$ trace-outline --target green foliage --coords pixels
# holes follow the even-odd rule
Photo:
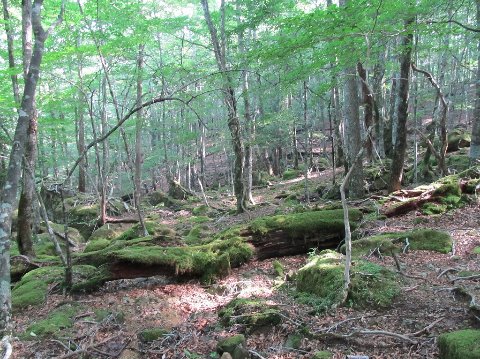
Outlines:
[[[333,355],[331,352],[325,351],[318,351],[313,355],[312,359],[330,359],[334,356]]]
[[[290,180],[298,177],[302,175],[304,173],[300,170],[290,169],[288,169],[283,173],[282,178],[284,180]]]
[[[478,246],[474,248],[472,252],[474,253],[472,254],[480,254],[480,246]]]
[[[438,338],[439,355],[440,359],[476,359],[480,357],[480,330],[468,329],[441,334]]]
[[[285,274],[284,272],[284,268],[283,264],[279,261],[278,260],[274,260],[272,263],[273,268],[275,273],[277,277],[282,278],[283,278]]]
[[[172,240],[177,236],[174,230],[169,228],[165,225],[156,222],[150,221],[145,221],[145,226],[149,235],[156,239],[163,240],[167,241]],[[139,222],[124,232],[115,239],[118,241],[127,241],[141,237],[143,237],[143,234]]]

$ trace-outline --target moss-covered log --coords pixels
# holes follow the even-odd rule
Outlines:
[[[252,244],[255,248],[255,256],[259,259],[264,259],[305,253],[314,248],[321,249],[336,248],[344,238],[344,223],[342,210],[322,210],[260,218],[253,221],[246,229],[241,232],[241,236],[248,237],[248,242]],[[355,227],[356,223],[361,219],[362,215],[359,210],[350,210],[351,227]]]
[[[381,212],[388,217],[392,217],[404,214],[414,210],[419,210],[424,209],[425,214],[445,212],[448,209],[459,207],[462,203],[462,195],[469,194],[475,194],[477,186],[480,184],[480,167],[476,166],[457,174],[444,177],[428,185],[420,186],[412,190],[403,190],[393,193],[384,204]]]

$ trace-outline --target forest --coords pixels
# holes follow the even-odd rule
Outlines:
[[[322,359],[415,358],[480,359],[480,234],[478,213],[480,186],[480,0],[197,0],[2,0],[3,19],[0,31],[0,358],[234,358]]]

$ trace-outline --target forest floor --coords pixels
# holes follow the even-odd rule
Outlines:
[[[438,216],[423,216],[414,212],[400,217],[363,223],[360,229],[364,235],[412,229],[418,227],[446,230],[454,239],[454,254],[445,254],[423,251],[413,251],[399,256],[405,276],[400,277],[402,290],[390,309],[367,308],[362,310],[345,307],[334,309],[322,314],[314,313],[309,305],[297,304],[287,288],[293,284],[279,282],[272,265],[273,259],[251,262],[239,268],[233,269],[229,275],[212,285],[203,285],[194,280],[174,284],[161,277],[156,277],[108,282],[98,291],[92,294],[69,296],[51,294],[43,307],[30,309],[16,314],[14,318],[15,332],[22,333],[33,320],[42,318],[63,303],[72,301],[81,305],[82,309],[76,317],[74,326],[55,340],[38,340],[35,336],[14,341],[14,358],[57,358],[80,357],[79,352],[72,354],[71,348],[83,349],[83,358],[214,358],[216,344],[220,338],[240,332],[242,327],[222,328],[218,323],[218,311],[235,297],[262,297],[278,305],[281,311],[282,322],[275,327],[246,334],[247,346],[254,358],[312,358],[314,351],[327,350],[334,353],[334,358],[344,358],[348,354],[363,355],[373,358],[434,358],[438,355],[436,340],[440,333],[468,327],[479,327],[480,321],[468,311],[468,299],[456,296],[453,289],[460,285],[472,293],[479,294],[478,279],[452,282],[454,275],[443,271],[452,268],[463,271],[480,272],[479,255],[473,254],[473,248],[480,245],[480,220],[478,205],[470,205]],[[212,230],[223,229],[232,224],[244,222],[261,215],[272,214],[283,200],[273,198],[280,192],[299,185],[297,180],[274,184],[275,191],[263,188],[255,191],[255,199],[263,204],[242,215],[224,215],[211,222]],[[160,326],[168,330],[168,335],[146,346],[137,339],[137,335],[142,329]],[[288,336],[299,332],[305,327],[312,333],[330,333],[316,338],[303,338],[296,350],[287,345]],[[279,258],[286,271],[299,269],[307,262],[308,254],[290,257]],[[99,321],[90,318],[96,309],[106,309],[110,313],[124,313],[121,321],[114,314]],[[368,258],[396,271],[396,265],[392,257],[372,257]],[[169,213],[164,209],[165,222],[174,225],[182,213]],[[394,335],[373,335],[366,332],[373,330],[408,336],[411,342]],[[332,174],[327,171],[310,180],[315,182],[329,179]],[[217,206],[234,206],[228,197],[213,204]],[[347,338],[332,334],[351,335]]]

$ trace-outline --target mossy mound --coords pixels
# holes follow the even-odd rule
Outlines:
[[[328,250],[322,252],[317,256],[312,257],[308,263],[298,271],[295,278],[298,292],[307,293],[314,296],[312,297],[300,295],[298,299],[313,303],[317,310],[325,310],[341,302],[344,295],[344,256],[338,253]],[[351,272],[351,284],[348,296],[348,302],[352,305],[358,307],[363,307],[372,306],[384,308],[390,306],[394,298],[399,292],[399,287],[394,273],[379,265],[365,261],[359,261],[352,264]]]
[[[281,319],[280,312],[277,306],[270,304],[264,299],[252,299],[236,298],[224,307],[219,313],[219,317],[223,325],[228,326],[236,324],[243,324],[249,332],[253,331],[260,328],[268,326],[274,326],[280,323]]]
[[[163,206],[168,207],[175,210],[180,209],[182,206],[182,202],[179,200],[174,198],[163,192],[159,191],[154,191],[149,194],[146,198],[147,202],[152,206]]]
[[[67,304],[49,313],[48,317],[33,324],[28,327],[25,332],[25,336],[31,338],[52,336],[65,335],[65,329],[73,327],[74,321],[74,317],[78,314],[82,307],[76,305]]]
[[[81,234],[85,238],[89,238],[93,231],[96,229],[100,213],[100,209],[98,204],[95,203],[91,204],[82,204],[75,206],[70,207],[67,209],[67,213],[70,226],[76,228]],[[62,218],[62,216],[57,215],[56,218]]]
[[[75,243],[79,244],[85,242],[85,238],[81,235],[78,229],[71,227],[67,227],[67,235],[69,240],[74,242]],[[59,224],[51,222],[49,222],[50,227],[53,229],[54,233],[57,233],[63,236],[65,232],[65,228],[63,224]],[[45,222],[42,222],[39,227],[39,232],[37,233],[43,234],[48,233],[47,228]],[[58,234],[57,237],[59,240],[63,240]]]
[[[287,181],[298,177],[302,175],[304,171],[300,170],[292,169],[288,169],[283,173],[282,178],[282,179]]]
[[[111,242],[110,240],[103,238],[97,238],[99,239],[90,240],[87,244],[84,250],[84,253],[87,253],[96,251],[101,250],[109,246]]]
[[[447,151],[450,152],[459,150],[460,148],[469,147],[471,142],[471,133],[462,128],[455,128],[455,129],[451,131],[448,135],[447,140],[448,144]]]
[[[453,243],[451,236],[445,232],[426,228],[403,232],[387,233],[379,235],[363,238],[352,242],[352,256],[357,257],[365,255],[370,255],[376,252],[383,255],[391,255],[392,252],[397,253],[401,252],[403,248],[407,243],[408,238],[409,249],[414,250],[427,250],[434,251],[445,254],[451,252]],[[345,252],[345,246],[341,246],[341,251]]]
[[[149,328],[143,330],[139,332],[137,336],[140,341],[144,343],[149,343],[158,340],[162,338],[166,335],[168,335],[169,331],[163,328]]]
[[[232,354],[232,356],[234,352],[237,347],[245,345],[246,341],[246,337],[242,334],[238,334],[222,339],[217,343],[216,350],[219,355],[221,355],[226,352]]]
[[[446,162],[447,167],[458,172],[463,171],[469,168],[470,164],[470,160],[467,154],[463,154],[465,155],[451,155],[447,157]]]
[[[206,216],[209,211],[209,207],[204,204],[201,205],[196,207],[192,209],[192,214],[195,216]]]
[[[439,355],[440,359],[476,359],[480,358],[480,330],[467,329],[442,334],[438,338]]]
[[[326,183],[324,183],[320,185],[315,190],[322,199],[327,200],[340,200],[341,197],[340,192],[340,186],[338,183],[334,184]]]
[[[250,223],[249,228],[254,234],[264,235],[271,231],[285,231],[292,238],[303,238],[306,236],[317,236],[322,233],[338,232],[343,233],[344,227],[343,210],[327,210],[313,211],[283,215],[271,216],[259,218]],[[351,226],[355,229],[355,223],[362,218],[362,214],[359,210],[353,209],[349,211],[349,218],[351,222]]]
[[[33,270],[25,274],[19,282],[12,288],[12,306],[14,310],[19,310],[31,306],[43,304],[45,302],[49,285],[59,283],[61,288],[64,282],[65,268],[58,266],[48,266]],[[90,291],[96,289],[108,279],[108,274],[104,271],[98,268],[88,265],[77,265],[72,267],[73,275],[73,284],[72,291],[76,292],[81,291]]]
[[[149,234],[153,239],[158,240],[167,241],[171,241],[176,239],[176,234],[174,230],[170,228],[165,225],[152,221],[145,221],[145,226]],[[143,235],[140,225],[137,223],[117,237],[116,236],[116,240],[123,241],[127,241],[144,236]]]
[[[117,237],[125,231],[129,226],[124,225],[126,224],[112,224],[108,223],[95,230],[88,239],[89,241],[93,240],[102,239],[106,239],[111,240]]]

